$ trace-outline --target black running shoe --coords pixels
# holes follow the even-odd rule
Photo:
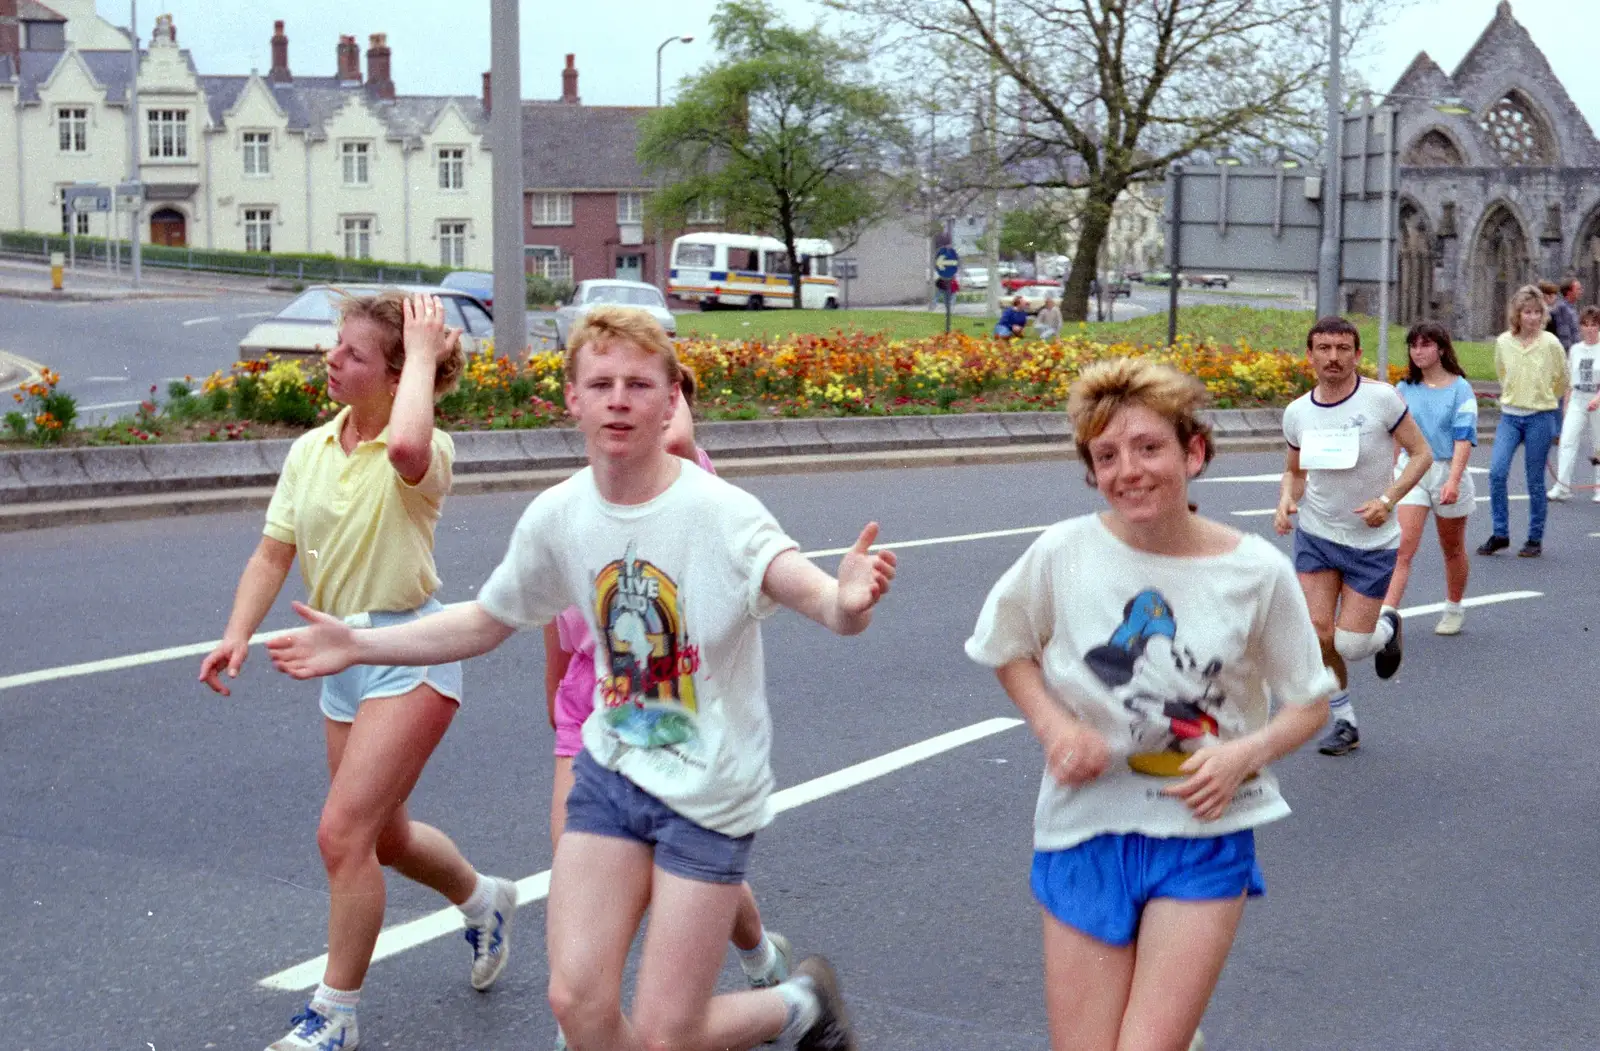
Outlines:
[[[1375,672],[1380,679],[1391,679],[1398,670],[1402,661],[1402,620],[1395,610],[1384,610],[1380,615],[1380,619],[1387,620],[1392,624],[1392,637],[1375,656]]]
[[[1336,720],[1333,727],[1318,743],[1318,751],[1322,754],[1332,756],[1341,756],[1351,753],[1359,747],[1360,737],[1357,727],[1345,720]]]
[[[1528,540],[1518,552],[1518,557],[1527,558],[1539,558],[1542,554],[1542,542],[1538,541]]]
[[[795,970],[795,977],[807,977],[819,1002],[820,1009],[817,1021],[799,1037],[795,1051],[856,1051],[857,1046],[840,991],[837,976],[831,964],[823,956],[815,955],[802,960]]]
[[[1510,540],[1506,537],[1492,534],[1482,545],[1477,548],[1477,555],[1493,555],[1502,550],[1510,547]]]

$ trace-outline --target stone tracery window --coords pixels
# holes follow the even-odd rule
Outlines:
[[[1403,165],[1421,167],[1460,167],[1465,165],[1465,160],[1460,149],[1448,135],[1438,129],[1431,129],[1416,139],[1406,151],[1402,161]]]
[[[1528,102],[1520,93],[1514,91],[1508,93],[1485,114],[1480,124],[1506,164],[1516,166],[1547,166],[1556,163],[1556,150],[1553,135]]]

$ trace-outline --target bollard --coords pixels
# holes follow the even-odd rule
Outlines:
[[[63,281],[65,260],[62,252],[51,252],[50,259],[52,290],[58,292],[63,291]]]

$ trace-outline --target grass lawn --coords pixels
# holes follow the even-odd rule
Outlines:
[[[680,335],[730,340],[776,338],[798,333],[823,334],[839,330],[884,334],[889,339],[925,337],[943,333],[944,314],[921,311],[875,310],[798,311],[770,310],[762,311],[725,311],[684,314],[677,317]],[[1297,353],[1303,350],[1305,333],[1314,320],[1313,312],[1257,308],[1228,305],[1203,305],[1181,309],[1179,333],[1198,341],[1231,344],[1242,341],[1260,349],[1275,348]],[[1130,343],[1136,345],[1162,345],[1166,342],[1167,318],[1164,312],[1124,321],[1066,326],[1066,334],[1077,332],[1096,341]],[[1471,379],[1494,380],[1493,343],[1455,342],[1458,358]],[[952,331],[978,336],[988,334],[993,323],[982,317],[953,315]],[[1355,316],[1369,360],[1376,356],[1377,322],[1371,317]],[[1390,332],[1390,361],[1404,361],[1404,327],[1392,324]]]

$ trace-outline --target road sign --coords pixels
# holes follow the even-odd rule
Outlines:
[[[137,211],[142,207],[144,196],[144,188],[142,184],[136,182],[118,184],[115,189],[116,197],[116,208],[120,211]]]
[[[959,254],[953,246],[945,245],[936,252],[934,265],[935,275],[941,279],[948,280],[955,277],[959,271],[960,261]]]
[[[111,188],[100,186],[70,186],[63,189],[63,198],[70,210],[76,213],[86,213],[109,212],[111,208]]]
[[[846,280],[858,277],[857,259],[853,257],[835,257],[833,261],[834,267],[834,276]]]

